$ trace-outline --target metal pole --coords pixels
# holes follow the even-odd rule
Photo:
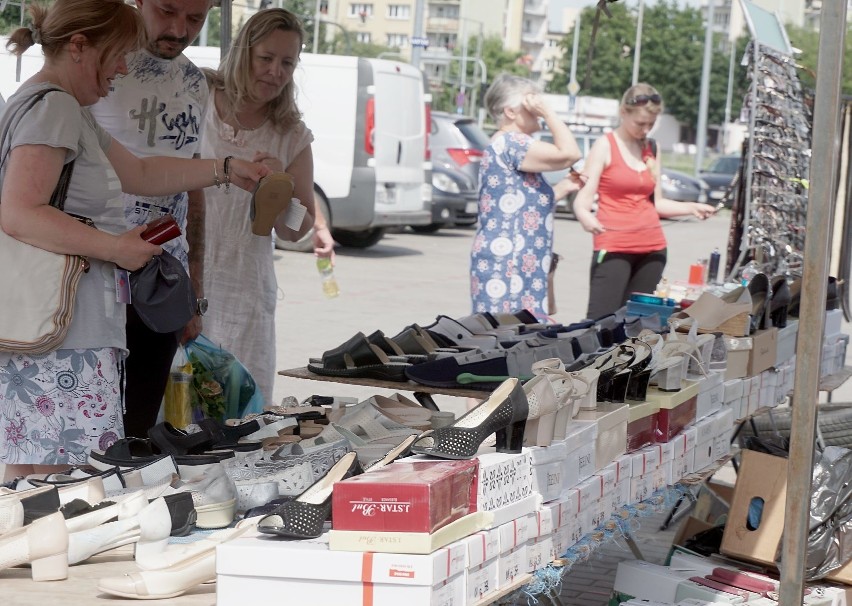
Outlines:
[[[695,173],[698,174],[703,168],[704,153],[706,145],[707,129],[707,117],[709,101],[709,84],[712,59],[713,32],[714,10],[715,0],[709,0],[708,4],[707,21],[701,82],[696,143]]]
[[[474,84],[477,80],[476,75],[476,69],[480,68],[480,80],[484,82],[482,78],[482,66],[484,64],[481,58],[481,54],[483,41],[483,25],[480,21],[479,29],[479,33],[476,46],[474,72]],[[479,86],[473,85],[471,93],[471,98],[468,115],[474,115],[477,105]]]
[[[456,103],[457,111],[463,111],[464,104],[466,97],[466,69],[468,52],[467,25],[467,20],[462,18],[462,24],[461,28],[462,36],[462,53],[460,69],[460,77],[459,98]]]
[[[810,295],[802,298],[799,320],[802,330],[797,345],[795,382],[793,396],[784,537],[779,606],[801,606],[804,587],[804,563],[806,557],[815,433],[820,370],[821,338],[823,332],[833,203],[838,173],[840,97],[841,93],[843,57],[836,49],[844,48],[847,5],[846,0],[827,0],[822,4],[811,157],[810,168],[802,292]]]
[[[422,38],[424,33],[423,31],[424,27],[423,19],[424,5],[423,0],[416,0],[414,10],[414,23],[413,36],[416,38]],[[421,63],[422,47],[418,44],[413,46],[411,56],[411,64],[422,70]]]
[[[733,82],[735,70],[735,57],[737,49],[737,38],[731,42],[728,81],[727,86],[723,133],[722,152],[726,152],[725,147],[729,130],[731,118],[733,87]]]
[[[316,0],[314,19],[313,38],[312,53],[317,55],[318,49],[318,45],[319,39],[321,7],[321,0]]]
[[[220,58],[224,58],[231,44],[232,20],[232,9],[231,0],[222,0],[220,11]]]
[[[632,79],[632,85],[637,84],[638,80],[639,69],[641,50],[641,43],[643,27],[644,4],[644,0],[639,0],[637,27],[635,46]]]

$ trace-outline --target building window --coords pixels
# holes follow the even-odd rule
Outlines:
[[[549,48],[557,48],[559,45],[559,40],[552,38],[548,38],[547,41],[546,46]]]
[[[367,32],[356,32],[356,42],[364,44],[371,44],[371,33]]]
[[[321,14],[326,15],[328,14],[328,0],[321,0],[320,3],[320,9],[319,9]]]
[[[552,71],[554,68],[555,63],[554,59],[550,58],[545,60],[545,62],[544,67],[546,71]]]
[[[387,8],[387,18],[392,19],[404,20],[410,18],[410,6],[408,5],[390,4]]]
[[[459,18],[459,6],[444,6],[440,5],[433,8],[430,6],[429,11],[430,16],[434,16],[436,18],[457,19]],[[434,9],[434,15],[432,13]]]
[[[350,3],[348,16],[351,18],[356,18],[360,17],[363,22],[368,17],[373,17],[373,3]]]
[[[397,34],[387,33],[386,36],[386,46],[393,48],[407,48],[409,44],[409,40],[408,35],[404,34]]]
[[[453,50],[456,44],[457,38],[456,34],[442,33],[436,34],[432,33],[428,35],[429,44],[430,48],[443,48],[449,50]]]

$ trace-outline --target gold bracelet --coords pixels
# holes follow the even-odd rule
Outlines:
[[[219,177],[217,165],[218,161],[215,159],[213,160],[214,164],[214,184],[219,190],[221,187],[222,183]]]
[[[230,176],[230,162],[234,156],[227,156],[224,160],[223,169],[224,167],[224,179],[225,191],[228,195],[230,192],[231,179]]]

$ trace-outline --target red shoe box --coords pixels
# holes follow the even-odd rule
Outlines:
[[[658,403],[649,401],[638,403],[630,403],[627,430],[627,443],[626,452],[630,453],[655,442],[655,433],[657,425],[657,416],[660,409]]]
[[[334,483],[332,506],[333,529],[338,530],[408,532],[430,533],[476,510],[478,461],[474,460],[414,462],[397,461],[385,468]]]
[[[649,387],[645,400],[659,405],[659,411],[656,418],[656,429],[654,442],[667,442],[674,438],[685,427],[695,422],[697,401],[699,393],[700,383],[696,382],[688,383],[684,382],[685,387],[675,392],[664,392]]]

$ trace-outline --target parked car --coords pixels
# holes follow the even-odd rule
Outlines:
[[[685,202],[700,202],[705,203],[708,199],[708,188],[707,183],[700,179],[695,178],[685,173],[663,167],[661,174],[661,184],[664,197],[673,200]]]
[[[429,141],[432,167],[431,181],[432,193],[432,222],[427,225],[411,225],[414,231],[424,233],[434,232],[444,226],[461,225],[470,225],[476,222],[478,213],[478,182],[479,164],[484,148],[489,144],[489,138],[473,119],[449,113],[436,111],[431,113]]]
[[[699,172],[699,177],[707,183],[709,188],[708,193],[708,197],[711,202],[719,202],[725,199],[731,187],[733,180],[739,169],[741,158],[740,154],[732,154],[720,156],[714,159],[705,171]]]

